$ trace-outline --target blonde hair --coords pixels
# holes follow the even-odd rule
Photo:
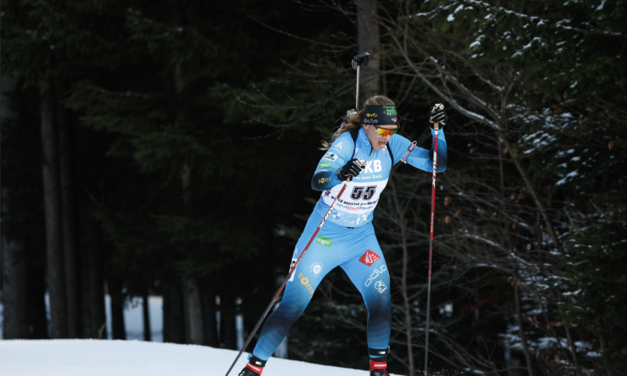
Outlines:
[[[353,116],[349,120],[348,124],[343,127],[341,127],[336,131],[332,134],[330,141],[321,141],[322,145],[321,150],[328,150],[336,139],[344,133],[352,131],[359,128],[363,123],[363,117],[364,111],[362,110],[358,113],[353,112]],[[365,102],[364,107],[367,105],[396,105],[393,101],[386,97],[381,95],[377,95],[370,98]]]

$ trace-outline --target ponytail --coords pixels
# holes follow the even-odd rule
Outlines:
[[[358,113],[352,112],[352,115],[349,120],[347,124],[343,123],[337,131],[332,134],[330,142],[325,140],[321,141],[322,147],[319,149],[325,151],[329,149],[334,141],[340,136],[345,133],[350,132],[358,128],[362,125],[363,121],[363,116],[364,112],[363,110]]]
[[[321,141],[322,147],[319,149],[325,151],[330,148],[332,144],[338,137],[347,132],[350,132],[354,130],[359,128],[363,123],[363,119],[364,111],[362,110],[358,113],[352,112],[352,116],[350,116],[348,124],[343,125],[339,129],[335,131],[331,137],[330,141]],[[378,95],[370,98],[366,101],[364,107],[367,105],[395,105],[393,101],[384,96]]]

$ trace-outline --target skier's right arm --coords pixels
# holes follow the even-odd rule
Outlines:
[[[330,189],[342,182],[338,176],[337,172],[351,159],[354,147],[354,143],[348,134],[344,135],[337,138],[319,162],[311,182],[313,190],[322,191]]]

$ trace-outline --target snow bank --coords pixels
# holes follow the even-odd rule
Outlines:
[[[155,376],[224,376],[230,365],[237,355],[237,351],[200,346],[134,341],[80,340],[0,340],[0,375],[7,376],[44,375],[49,376],[132,376],[146,375]],[[285,359],[273,358],[268,362],[263,376],[367,376],[367,371],[326,366]],[[229,376],[236,376],[246,364],[248,354],[244,353]]]

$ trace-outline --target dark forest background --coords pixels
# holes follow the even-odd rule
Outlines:
[[[383,93],[397,102],[404,136],[429,147],[428,110],[435,102],[445,103],[450,119],[445,129],[449,147],[449,169],[438,176],[430,344],[430,368],[493,375],[627,375],[627,193],[627,62],[626,3],[617,0],[545,1],[439,0],[423,1],[256,1],[2,0],[2,286],[4,338],[102,338],[105,320],[104,295],[111,295],[113,339],[125,339],[123,309],[133,297],[163,296],[164,341],[236,349],[235,316],[243,313],[245,333],[251,330],[286,273],[293,247],[319,195],[310,189],[310,178],[321,155],[319,140],[328,138],[348,109],[354,108],[355,72],[350,67],[351,56],[368,50],[373,57],[361,77],[361,98]],[[375,214],[375,227],[388,262],[393,285],[394,320],[390,372],[414,376],[423,366],[431,175],[398,165]],[[366,368],[365,306],[342,271],[334,270],[320,286],[306,312],[288,334],[290,358],[325,364]],[[50,319],[46,317],[44,295],[50,298]],[[221,316],[218,336],[216,312]]]

